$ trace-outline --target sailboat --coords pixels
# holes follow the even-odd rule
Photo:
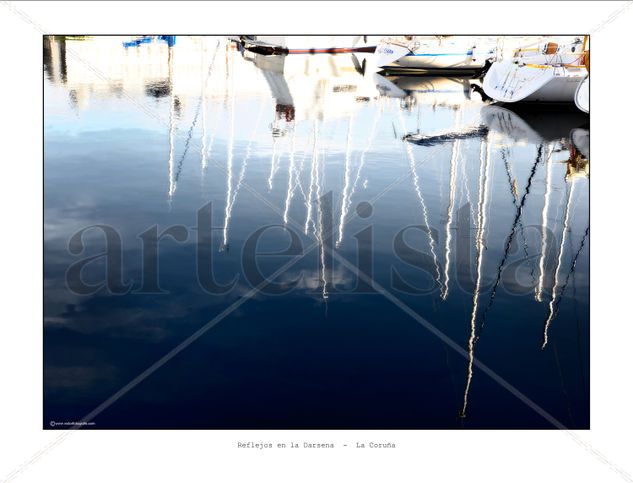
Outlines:
[[[376,66],[389,71],[408,71],[413,70],[420,71],[465,74],[473,73],[482,70],[487,62],[494,58],[496,50],[495,43],[492,39],[484,38],[453,36],[404,36],[383,39],[377,46],[374,54]]]
[[[511,59],[494,62],[486,73],[483,83],[483,88],[486,95],[496,101],[509,103],[522,102],[547,102],[570,103],[574,102],[577,90],[587,75],[586,61],[588,57],[584,42],[576,38],[571,42],[562,45],[555,42],[547,42],[535,48],[529,48],[517,49]]]

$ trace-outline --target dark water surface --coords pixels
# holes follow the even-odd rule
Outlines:
[[[469,79],[363,76],[351,55],[242,56],[219,39],[178,37],[175,47],[159,41],[125,49],[121,37],[91,39],[45,39],[44,423],[89,420],[95,428],[552,428],[556,421],[572,429],[589,427],[589,242],[588,117],[573,112],[512,109],[483,103]],[[160,233],[179,224],[157,244],[158,272],[147,270],[154,253],[143,249],[155,225]],[[78,285],[72,267],[94,255],[81,272],[82,286]],[[166,354],[170,356],[140,378],[134,379]],[[110,231],[107,274],[104,229]],[[121,274],[117,274],[117,239],[121,249]],[[252,288],[278,270],[272,283]],[[552,417],[544,419],[534,404]]]

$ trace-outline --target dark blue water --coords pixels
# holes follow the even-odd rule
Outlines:
[[[85,420],[94,428],[514,428],[589,428],[589,242],[588,117],[564,110],[518,109],[485,104],[476,90],[477,81],[453,78],[385,77],[359,71],[349,55],[263,57],[228,49],[222,39],[178,37],[174,47],[160,41],[124,48],[122,38],[45,40],[44,427]],[[148,243],[153,229],[164,234],[154,252]]]

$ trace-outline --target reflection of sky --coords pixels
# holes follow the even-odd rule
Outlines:
[[[568,132],[586,122],[582,117],[551,113],[547,116],[495,111],[505,122],[499,125],[485,116],[477,93],[467,102],[460,84],[452,97],[417,94],[410,110],[401,111],[401,100],[375,96],[356,102],[354,91],[334,93],[332,72],[311,73],[307,82],[298,70],[309,57],[289,62],[283,75],[296,105],[305,107],[283,137],[271,137],[276,108],[266,78],[254,63],[220,49],[202,97],[205,74],[216,42],[209,39],[206,45],[178,40],[175,48],[173,96],[149,97],[144,88],[106,89],[92,77],[73,78],[70,58],[66,83],[45,81],[45,276],[46,412],[48,419],[79,418],[156,359],[251,288],[242,275],[233,292],[220,298],[207,295],[195,284],[195,231],[190,230],[188,242],[160,241],[160,284],[170,295],[80,296],[67,292],[63,273],[76,258],[65,251],[69,239],[78,229],[98,223],[114,226],[122,236],[125,280],[139,287],[141,272],[140,233],[154,224],[196,226],[196,210],[211,200],[214,227],[228,226],[229,250],[221,251],[221,230],[213,235],[214,272],[221,283],[228,283],[239,270],[243,243],[258,226],[283,223],[282,217],[248,189],[252,189],[297,222],[301,232],[311,205],[313,220],[308,236],[301,234],[304,247],[312,243],[312,229],[318,232],[318,197],[332,190],[334,206],[334,236],[337,240],[342,202],[349,197],[349,214],[360,201],[377,199],[371,219],[354,218],[347,223],[338,252],[352,262],[357,255],[355,234],[373,223],[375,280],[389,287],[394,269],[409,283],[422,288],[431,278],[393,255],[393,238],[404,226],[428,224],[439,231],[434,250],[443,275],[449,200],[454,197],[451,256],[456,257],[458,240],[475,235],[480,184],[480,138],[460,140],[453,187],[450,182],[453,141],[429,147],[403,143],[404,134],[436,135],[488,124],[490,151],[480,306],[486,309],[518,208],[534,171],[507,260],[525,284],[538,277],[539,256],[544,252],[544,300],[537,303],[533,292],[510,296],[511,282],[497,290],[475,355],[566,424],[585,428],[588,420],[586,383],[588,339],[588,251],[585,245],[571,274],[569,270],[588,223],[588,179],[575,177],[572,203],[567,207],[566,161],[570,155],[566,138],[548,137],[553,117],[558,131]],[[281,297],[256,296],[102,416],[103,426],[165,426],[164,409],[169,408],[174,426],[389,427],[541,427],[547,425],[475,369],[467,419],[455,420],[461,404],[466,366],[464,361],[378,295],[349,295],[355,276],[334,261],[327,304],[321,297],[322,262],[316,249],[281,278],[288,280],[305,275],[295,292]],[[462,346],[467,347],[473,294],[457,285],[458,260],[452,258],[448,297],[398,295]],[[570,220],[555,293],[568,281],[550,328],[556,349],[541,351],[544,324],[553,288],[565,212]],[[406,234],[406,243],[422,253],[431,254],[428,235],[413,229]],[[262,238],[262,250],[282,250],[289,238],[276,229]],[[103,240],[96,230],[86,233],[86,256],[103,250]],[[551,182],[542,161],[533,169],[539,142],[551,156]],[[470,230],[457,230],[457,211],[470,202]],[[169,166],[170,108],[178,97],[178,110],[172,114],[174,151],[171,176]],[[541,228],[546,194],[549,204],[545,220],[552,235],[543,252]],[[271,274],[288,258],[262,259],[261,268]],[[183,370],[192,375],[177,395],[165,389],[182,377]],[[104,267],[98,263],[86,271],[86,279],[97,282]],[[358,76],[365,95],[368,80],[345,70],[345,86]],[[332,59],[338,69],[353,69],[344,56]],[[475,268],[476,248],[470,243],[470,274]],[[316,121],[318,166],[312,166]],[[234,200],[227,223],[227,188]],[[260,399],[260,410],[244,401],[251,396]],[[202,167],[201,145],[206,145],[208,166]],[[81,102],[71,102],[71,89],[81,93]],[[177,188],[169,200],[170,175]],[[89,39],[80,50],[90,56]],[[144,50],[138,49],[138,62],[143,65]],[[366,410],[353,410],[362,400]],[[413,158],[416,180],[409,169]]]

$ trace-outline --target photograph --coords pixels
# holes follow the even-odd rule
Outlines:
[[[589,273],[590,35],[540,35],[527,35],[43,35],[43,429],[492,429],[590,429]]]
[[[626,152],[633,101],[625,86],[633,67],[622,57],[633,16],[633,0],[471,0],[194,0],[0,1],[3,183],[1,188],[0,291],[5,312],[0,329],[0,483],[175,483],[468,483],[633,482],[631,400],[631,340],[627,214],[630,191]]]

